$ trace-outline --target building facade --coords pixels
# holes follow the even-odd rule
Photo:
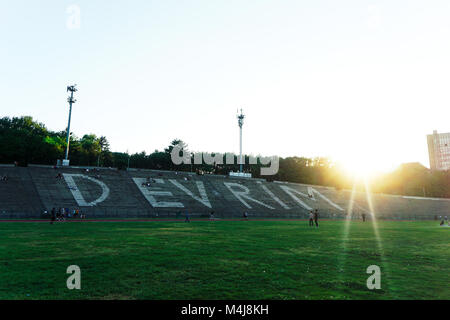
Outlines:
[[[433,131],[433,134],[427,136],[430,164],[430,168],[433,170],[450,170],[450,133],[438,133],[437,131]]]

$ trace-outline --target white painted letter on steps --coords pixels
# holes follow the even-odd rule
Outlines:
[[[271,191],[270,191],[268,187],[263,184],[259,181],[258,180],[258,184],[260,184],[263,190],[274,200],[281,205],[284,209],[289,210],[290,208],[283,202]]]
[[[238,183],[227,183],[225,182],[224,184],[237,199],[245,206],[250,209],[252,209],[252,207],[243,199],[245,198],[248,200],[252,201],[265,207],[271,209],[276,209],[268,205],[249,196],[250,190],[246,187]],[[235,187],[239,188],[243,191],[238,191],[233,188]]]
[[[308,192],[314,199],[315,201],[314,194],[316,194],[321,198],[332,206],[341,211],[344,211],[344,209],[330,200],[319,192],[313,188],[312,187],[308,187]]]
[[[101,181],[85,175],[79,174],[69,174],[63,173],[63,176],[68,186],[78,205],[82,207],[89,207],[94,206],[104,201],[109,195],[110,191],[107,185]],[[91,181],[99,185],[102,189],[102,194],[99,198],[95,200],[90,202],[86,202],[86,201],[81,193],[74,180],[73,177],[83,178]]]
[[[287,186],[280,186],[280,188],[286,192],[292,199],[303,207],[308,210],[312,210],[312,208],[298,198],[295,194],[301,195],[302,196],[306,198],[310,198],[305,194],[295,189],[291,188]],[[314,200],[315,202],[315,199],[311,199]]]
[[[209,208],[212,208],[211,204],[208,198],[203,182],[199,181],[196,181],[196,184],[199,191],[200,197],[199,197],[195,195],[188,189],[180,183],[173,179],[168,180],[178,188],[194,199],[198,201],[204,205]]]
[[[143,195],[148,200],[152,207],[157,208],[184,208],[184,205],[180,202],[176,202],[158,201],[154,196],[168,196],[172,197],[174,195],[168,191],[160,191],[160,188],[148,187],[146,186],[147,180],[144,178],[133,178],[133,180]],[[165,183],[161,178],[160,184]]]

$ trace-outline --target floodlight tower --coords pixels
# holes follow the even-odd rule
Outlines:
[[[74,92],[77,92],[78,90],[76,87],[76,83],[75,85],[69,86],[67,88],[67,92],[71,91],[71,95],[68,97],[69,107],[70,105],[69,113],[69,117],[67,131],[67,145],[66,149],[65,160],[68,160],[69,149],[70,139],[70,131],[71,119],[72,105],[77,101],[73,97]]]
[[[242,129],[244,121],[245,116],[243,113],[242,109],[241,108],[241,113],[237,115],[238,123],[240,130],[240,158],[239,162],[240,166],[240,173],[244,172],[243,171],[242,151]]]

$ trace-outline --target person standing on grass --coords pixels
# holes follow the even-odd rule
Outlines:
[[[56,212],[56,221],[60,221],[61,213],[61,208],[58,208]]]
[[[210,220],[213,221],[214,219],[214,211],[211,211],[210,216]]]
[[[314,214],[312,209],[309,214],[309,226],[312,227],[314,226]]]
[[[362,219],[364,223],[366,220],[366,214],[364,213],[362,213]]]
[[[190,222],[190,219],[189,214],[187,209],[185,212],[185,222]]]
[[[56,212],[54,206],[51,211],[51,220],[50,224],[53,224],[56,219]]]
[[[246,210],[243,215],[243,218],[246,220],[248,220],[248,214]]]
[[[314,221],[317,228],[319,227],[318,222],[319,216],[318,209],[315,209],[313,217],[314,217]]]

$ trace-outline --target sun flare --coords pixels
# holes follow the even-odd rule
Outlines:
[[[386,160],[381,157],[374,157],[371,155],[366,156],[362,154],[356,155],[352,154],[352,155],[340,157],[338,161],[339,164],[344,170],[348,175],[358,179],[368,179],[373,177],[381,173],[390,171],[394,168],[388,163],[386,163]]]

